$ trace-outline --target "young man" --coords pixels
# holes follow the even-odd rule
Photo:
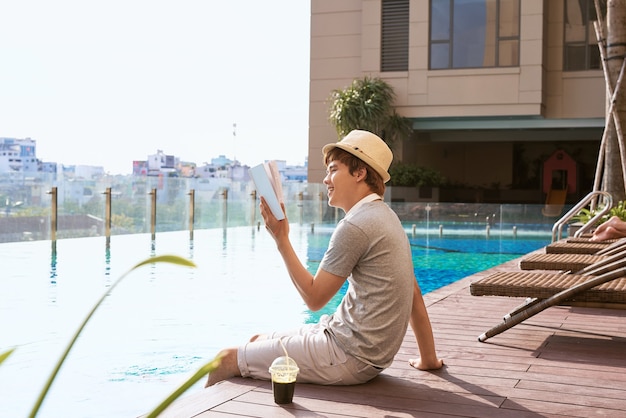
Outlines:
[[[298,382],[339,385],[360,384],[372,379],[392,363],[410,323],[416,337],[420,353],[420,359],[410,361],[410,365],[421,370],[438,369],[444,364],[437,356],[430,322],[414,273],[408,237],[397,216],[382,199],[389,176],[387,171],[393,159],[392,151],[379,137],[367,131],[354,130],[339,142],[326,145],[323,150],[327,173],[323,183],[327,186],[329,206],[344,209],[345,217],[338,224],[330,239],[329,246],[314,277],[305,267],[296,255],[289,238],[289,224],[287,218],[278,222],[262,198],[260,208],[267,229],[275,240],[291,280],[310,310],[319,310],[337,293],[347,279],[350,286],[334,314],[322,316],[319,323],[306,325],[296,331],[253,336],[248,343],[240,347],[222,350],[222,365],[208,376],[206,387],[230,377],[237,376],[270,379],[268,369],[274,359],[284,354],[281,343],[299,366]]]

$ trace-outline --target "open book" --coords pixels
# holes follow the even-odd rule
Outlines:
[[[270,161],[250,168],[249,172],[255,184],[258,195],[264,197],[273,214],[278,220],[283,220],[285,216],[282,210],[281,205],[284,201],[283,197],[281,180],[277,165],[275,161]]]

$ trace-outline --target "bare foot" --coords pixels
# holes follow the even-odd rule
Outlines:
[[[433,363],[429,363],[427,364],[422,362],[421,358],[417,358],[419,359],[409,359],[409,365],[416,369],[424,371],[431,370],[435,370],[439,369],[443,367],[444,363],[442,359],[437,359]]]
[[[241,375],[237,363],[237,348],[224,349],[217,355],[221,357],[220,366],[209,374],[204,387],[206,388],[229,378]]]
[[[219,368],[209,374],[206,382],[204,387],[206,388],[214,385],[220,382],[229,378],[234,377],[234,374],[229,372],[220,366]]]

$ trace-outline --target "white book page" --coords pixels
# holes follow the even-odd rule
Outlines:
[[[270,209],[276,218],[276,219],[281,220],[285,218],[285,217],[271,181],[264,164],[260,164],[249,169],[249,172],[255,184],[258,195],[264,197]]]
[[[269,172],[269,175],[276,195],[280,203],[284,203],[284,199],[283,194],[281,178],[276,161],[272,160],[268,162],[267,161],[266,166]]]

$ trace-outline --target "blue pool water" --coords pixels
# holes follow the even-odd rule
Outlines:
[[[148,235],[113,236],[107,249],[103,237],[59,240],[54,255],[49,241],[0,244],[0,258],[3,272],[0,276],[0,352],[12,347],[17,348],[14,354],[0,366],[0,416],[27,416],[42,386],[75,330],[92,306],[117,278],[138,262],[153,255],[174,254],[194,260],[197,269],[162,264],[145,266],[133,272],[111,293],[90,321],[60,372],[38,416],[43,417],[133,417],[147,412],[222,348],[239,345],[255,333],[291,328],[317,319],[321,313],[333,310],[340,299],[340,294],[322,312],[309,312],[290,282],[273,241],[263,228],[240,227],[221,230],[196,231],[192,242],[186,232],[159,233],[153,243]],[[549,233],[525,237],[488,237],[474,234],[464,235],[410,234],[417,276],[424,293],[534,250],[549,243]],[[292,225],[291,236],[296,253],[311,271],[316,271],[331,232],[320,227],[314,232]],[[190,391],[202,389],[202,381]]]
[[[550,242],[549,232],[540,230],[529,233],[512,234],[508,233],[487,236],[483,230],[449,230],[440,236],[438,231],[427,233],[422,230],[420,234],[412,235],[410,227],[406,227],[412,250],[414,268],[415,274],[423,294],[433,291],[483,270],[496,266],[533,251],[546,245]],[[319,234],[311,238],[315,243],[308,251],[309,269],[312,272],[316,271],[329,239],[330,232]],[[317,312],[308,312],[307,322],[317,322],[322,314],[332,313],[343,295],[339,294],[323,309]]]

